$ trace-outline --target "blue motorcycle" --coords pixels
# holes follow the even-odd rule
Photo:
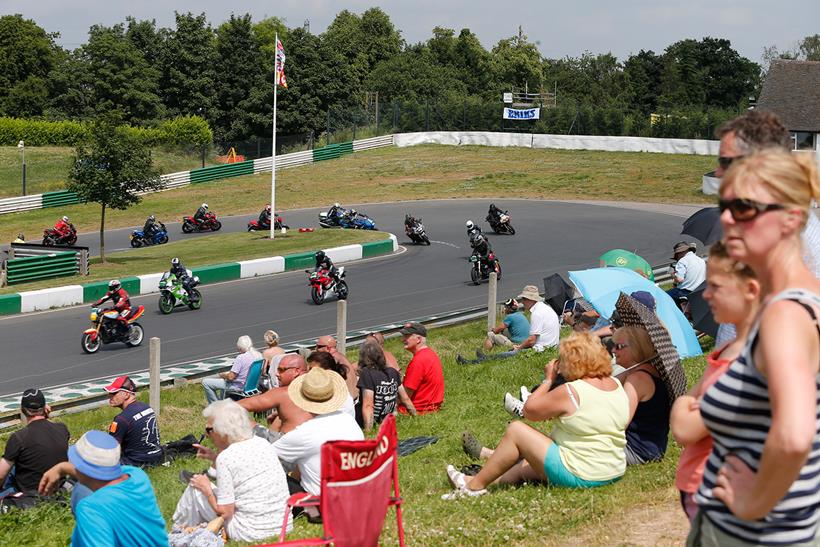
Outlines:
[[[352,209],[347,210],[343,210],[334,217],[330,217],[327,212],[323,212],[319,213],[319,223],[321,227],[326,228],[360,229],[371,230],[377,230],[375,222],[366,215],[358,212]]]
[[[152,237],[147,237],[142,230],[134,230],[130,237],[131,247],[138,248],[142,246],[165,244],[169,241],[168,234],[165,225],[162,223],[158,223],[158,227]]]
[[[344,219],[343,222],[347,223],[346,227],[343,223],[343,227],[354,229],[373,230],[377,230],[375,222],[366,215],[354,211],[353,215]]]

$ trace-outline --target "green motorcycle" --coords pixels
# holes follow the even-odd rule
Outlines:
[[[180,280],[174,275],[169,272],[165,272],[162,277],[159,283],[160,294],[159,303],[159,310],[164,314],[170,314],[176,306],[188,306],[191,310],[196,310],[200,308],[202,303],[202,297],[200,292],[194,288],[199,282],[199,278],[195,276],[191,277],[192,280],[190,294],[187,293]]]

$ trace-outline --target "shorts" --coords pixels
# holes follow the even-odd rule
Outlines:
[[[560,457],[560,448],[556,443],[552,442],[548,450],[544,463],[544,471],[551,485],[573,488],[589,488],[603,486],[614,482],[620,479],[620,476],[609,480],[601,481],[592,481],[583,479],[575,475],[565,467]]]
[[[488,332],[488,338],[494,346],[512,347],[513,345],[512,341],[509,338],[502,334],[497,334],[492,332]]]

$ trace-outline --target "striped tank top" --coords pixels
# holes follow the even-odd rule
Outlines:
[[[733,515],[725,505],[712,494],[718,472],[727,454],[735,455],[744,461],[752,470],[757,471],[765,442],[772,420],[767,380],[755,367],[753,355],[760,327],[758,318],[751,330],[740,356],[704,395],[700,407],[702,418],[714,441],[713,449],[707,461],[703,479],[695,498],[701,510],[714,525],[727,534],[745,542],[766,545],[788,545],[813,541],[820,518],[820,416],[816,416],[815,436],[809,456],[798,477],[782,500],[762,519],[754,521],[743,520]],[[803,289],[792,289],[777,294],[770,302],[787,299],[802,303],[813,317],[820,335],[820,325],[816,316],[820,306],[820,296]],[[815,378],[818,393],[817,408],[820,409],[820,373]]]

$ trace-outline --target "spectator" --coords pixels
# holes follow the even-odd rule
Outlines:
[[[515,344],[520,344],[529,337],[530,323],[519,309],[519,304],[513,297],[504,302],[504,309],[505,317],[497,326],[487,333],[487,338],[484,343],[484,348],[489,351],[494,346],[511,347]],[[502,334],[506,330],[509,336]]]
[[[49,421],[50,409],[41,390],[37,389],[26,389],[21,397],[21,420],[25,427],[12,434],[7,443],[0,464],[0,498],[18,492],[27,494],[36,493],[43,474],[57,463],[67,461],[69,434],[66,425]]]
[[[267,348],[262,352],[263,364],[263,372],[270,375],[272,379],[276,378],[275,372],[278,367],[280,361],[285,354],[285,350],[279,346],[279,334],[272,330],[268,330],[263,334]],[[274,380],[272,387],[278,387]]]
[[[293,403],[313,417],[284,435],[273,445],[280,459],[285,465],[298,467],[300,478],[298,482],[289,477],[288,481],[291,494],[302,490],[316,496],[320,493],[321,465],[321,446],[326,442],[332,440],[362,440],[364,436],[355,419],[348,414],[340,411],[348,395],[344,379],[337,373],[314,366],[308,373],[298,377],[288,387],[288,392]]]
[[[331,354],[337,362],[337,363],[351,367],[351,364],[344,354],[343,354],[337,350],[337,341],[331,335],[326,335],[318,338],[315,348],[316,351],[322,351]]]
[[[704,260],[695,253],[696,247],[693,243],[688,243],[684,241],[675,244],[673,251],[674,254],[672,259],[676,262],[674,267],[673,282],[674,287],[666,291],[677,303],[680,298],[687,296],[705,282],[706,276],[706,264]]]
[[[560,361],[552,360],[545,369],[546,380],[527,400],[524,407],[524,417],[535,422],[558,418],[550,437],[519,421],[511,422],[495,451],[484,447],[468,432],[461,438],[465,449],[472,457],[488,459],[480,472],[472,478],[448,465],[447,474],[456,491],[445,495],[443,499],[486,494],[490,484],[516,484],[527,481],[541,481],[555,486],[586,488],[601,486],[618,480],[625,471],[625,428],[628,422],[629,404],[627,395],[620,382],[613,377],[609,355],[595,336],[588,333],[573,333],[562,342],[559,349]],[[550,389],[560,371],[567,382],[562,388]]]
[[[816,463],[820,457],[820,428],[815,416],[820,402],[818,386],[820,355],[820,282],[803,262],[801,236],[811,212],[810,203],[820,198],[820,179],[813,156],[767,149],[732,164],[721,182],[719,203],[727,251],[732,258],[751,267],[763,288],[762,307],[753,324],[740,356],[704,395],[699,410],[714,443],[695,499],[700,509],[689,536],[688,544],[795,544],[816,542],[820,509],[816,501],[820,480]]]
[[[679,460],[676,476],[676,485],[680,493],[681,506],[690,521],[694,521],[697,509],[694,497],[702,479],[705,465],[713,446],[711,437],[705,427],[700,414],[700,402],[705,392],[728,368],[731,363],[739,356],[752,322],[757,313],[761,287],[753,271],[747,266],[739,263],[730,258],[723,242],[717,242],[711,247],[707,264],[707,286],[703,296],[710,306],[716,321],[737,326],[737,338],[731,342],[715,349],[707,358],[707,367],[698,383],[685,395],[676,399],[671,411],[671,428],[676,441],[684,447]]]
[[[401,372],[401,367],[400,367],[396,358],[392,353],[384,348],[385,343],[385,339],[384,335],[380,332],[373,332],[367,335],[367,339],[372,339],[376,341],[382,349],[388,367],[393,368],[400,372]]]
[[[65,476],[73,477],[92,493],[77,503],[75,514],[75,525],[70,544],[75,547],[94,547],[102,545],[138,546],[168,546],[168,540],[164,521],[157,504],[156,497],[148,477],[140,468],[120,464],[120,446],[113,437],[101,431],[92,430],[85,433],[76,444],[68,448],[68,462],[59,463],[44,473],[38,489],[42,495],[52,494]]]
[[[356,405],[356,421],[366,432],[370,431],[375,424],[380,424],[388,414],[394,414],[397,409],[397,398],[401,396],[403,404],[407,407],[411,414],[415,414],[415,409],[404,388],[401,384],[401,376],[395,369],[387,367],[383,351],[375,340],[366,340],[360,347],[358,364],[359,368],[358,388],[360,393],[360,398]]]
[[[243,335],[238,338],[236,346],[239,354],[235,359],[231,369],[227,372],[220,372],[217,378],[205,378],[202,382],[208,404],[224,398],[227,391],[234,391],[241,392],[244,390],[246,379],[252,363],[262,357],[253,347],[252,342],[249,336]]]
[[[286,354],[280,361],[276,372],[279,387],[267,391],[258,395],[240,400],[238,404],[247,411],[257,413],[272,411],[268,418],[270,429],[266,432],[257,428],[256,433],[262,433],[271,443],[283,434],[292,430],[302,423],[310,419],[311,415],[295,405],[288,395],[288,387],[293,380],[307,372],[307,365],[304,359],[298,354]]]
[[[133,381],[127,376],[120,376],[103,389],[108,393],[109,406],[121,408],[122,412],[115,417],[109,427],[109,432],[121,446],[121,458],[123,464],[143,467],[163,463],[163,450],[161,445],[156,413],[150,406],[136,399],[136,387]]]
[[[438,411],[443,403],[445,388],[442,365],[438,356],[433,350],[428,347],[426,342],[427,330],[421,323],[411,322],[405,324],[399,332],[403,335],[404,348],[413,355],[403,380],[403,386],[415,409],[418,413],[423,414]],[[411,413],[410,408],[403,406],[399,408],[402,413]]]
[[[220,516],[225,519],[225,529],[230,540],[247,542],[260,541],[275,534],[284,517],[288,495],[287,481],[276,451],[270,443],[254,435],[251,420],[243,408],[231,400],[224,400],[210,404],[202,413],[207,420],[205,432],[216,448],[216,452],[197,443],[197,457],[211,461],[216,471],[216,485],[204,474],[194,475],[178,503],[172,521],[179,526],[197,526]]]
[[[338,363],[330,353],[319,351],[313,351],[307,358],[307,362],[308,370],[317,366],[326,370],[332,370],[344,378],[349,391],[351,387],[351,380],[355,383],[359,380],[354,376],[349,374],[349,369],[344,365]],[[356,404],[349,392],[347,399],[341,410],[342,411],[349,414],[355,418],[356,414]]]

